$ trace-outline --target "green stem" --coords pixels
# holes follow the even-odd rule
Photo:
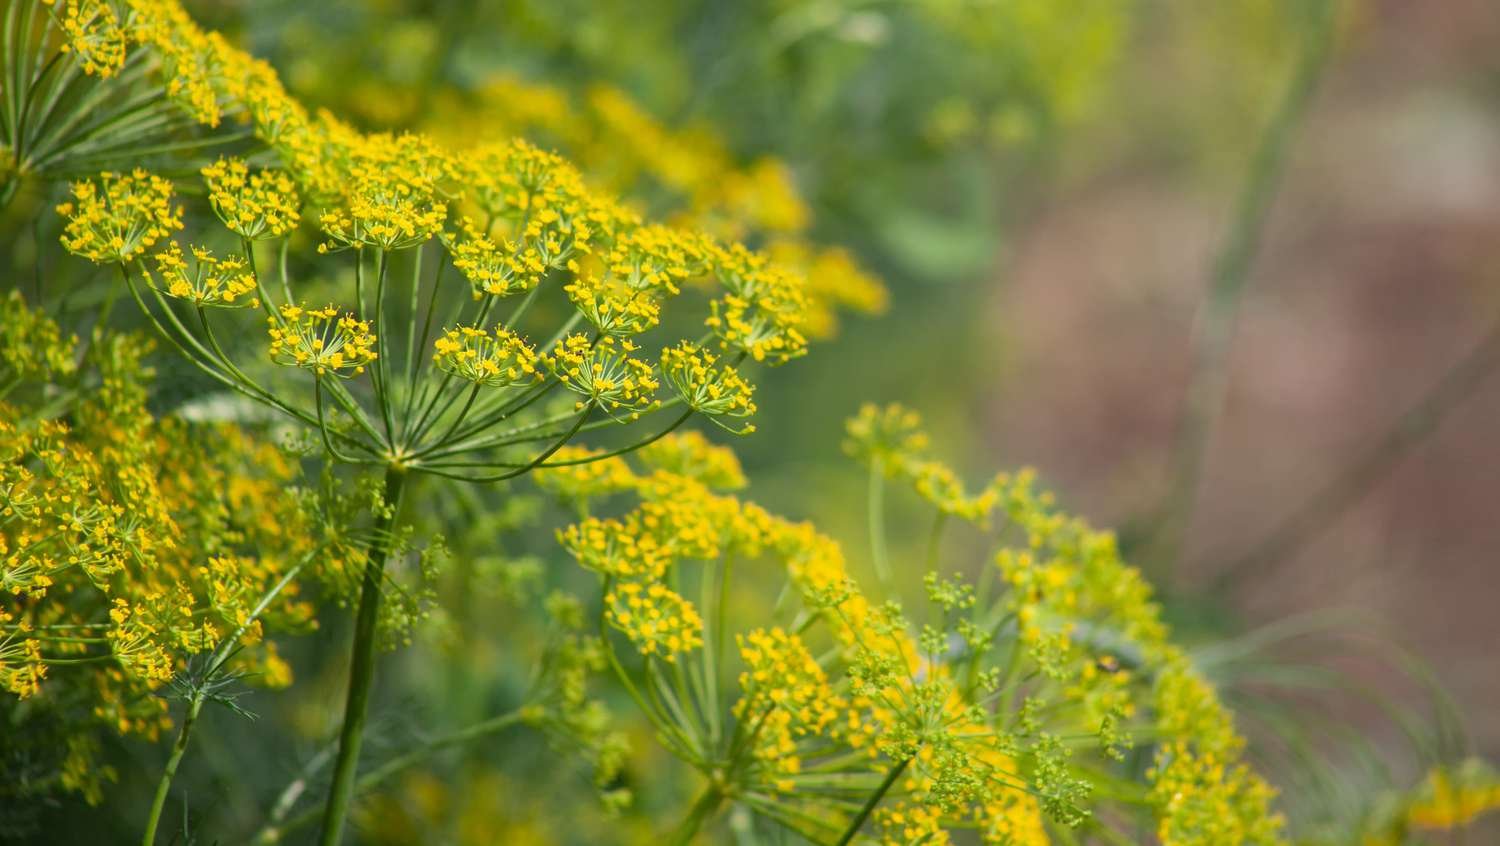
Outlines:
[[[336,846],[340,842],[345,821],[356,785],[355,780],[374,668],[374,654],[382,578],[389,548],[390,530],[398,509],[405,476],[401,469],[393,467],[386,471],[384,486],[385,509],[376,518],[373,538],[365,568],[350,660],[350,677],[344,717],[330,791],[324,810],[319,846]]]
[[[710,784],[697,799],[686,817],[675,831],[672,841],[675,846],[689,846],[704,824],[718,809],[724,798],[721,788],[716,784]]]
[[[939,556],[942,536],[946,523],[947,513],[938,510],[928,538],[926,561],[926,569],[930,572],[935,572],[938,568]]]
[[[487,735],[497,733],[524,721],[523,710],[519,709],[484,720],[435,739],[412,751],[389,760],[376,769],[357,779],[353,791],[355,795],[364,793],[442,750],[463,744]],[[260,844],[277,843],[286,835],[312,822],[317,811],[310,809],[290,818],[282,825],[270,824],[257,834],[253,842]]]
[[[1269,213],[1284,171],[1287,154],[1296,129],[1312,100],[1332,45],[1337,0],[1321,0],[1308,6],[1309,22],[1297,64],[1271,118],[1261,135],[1235,208],[1226,241],[1216,259],[1194,339],[1193,368],[1186,395],[1170,487],[1163,502],[1147,562],[1156,564],[1158,575],[1174,576],[1200,483],[1208,441],[1221,410],[1228,380],[1227,364],[1237,315]]]
[[[159,780],[142,838],[142,846],[153,846],[162,814],[172,781],[189,742],[189,737],[202,705],[203,699],[199,696],[194,696],[189,702],[188,709],[164,770]]]
[[[877,458],[871,461],[867,503],[870,550],[874,569],[883,590],[888,594],[891,587],[892,579],[888,561],[883,501],[884,497],[883,470],[881,461]]]
[[[850,843],[886,794],[899,778],[909,764],[912,759],[908,758],[901,761],[892,768],[875,792],[870,796],[854,819],[837,842],[837,846],[845,846]]]

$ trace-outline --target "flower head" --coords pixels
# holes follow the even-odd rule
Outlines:
[[[630,340],[604,336],[592,342],[586,335],[574,334],[562,339],[547,359],[548,365],[564,386],[583,397],[577,404],[579,411],[589,405],[601,408],[608,413],[635,416],[657,405],[654,395],[659,386],[652,365],[630,356],[637,348]]]
[[[52,9],[52,13],[66,37],[65,51],[72,53],[80,63],[85,73],[103,78],[110,78],[123,66],[126,54],[126,33],[112,4],[103,0],[44,0]]]
[[[311,370],[319,376],[328,374],[343,375],[362,373],[365,366],[375,360],[375,335],[371,333],[369,324],[348,314],[342,314],[330,305],[321,309],[285,304],[280,309],[281,322],[269,317],[270,354],[277,363]]]
[[[757,408],[753,400],[754,387],[743,379],[731,364],[719,365],[717,357],[688,342],[682,342],[677,346],[664,349],[661,356],[661,369],[664,377],[683,400],[688,407],[707,416],[717,424],[723,426],[716,418],[723,416],[744,418],[754,414]],[[746,424],[734,432],[744,434],[754,431],[754,425]]]
[[[643,530],[638,515],[633,514],[623,519],[588,518],[557,533],[560,543],[583,567],[610,577],[649,582],[659,580],[672,560],[672,551],[650,533]]]
[[[447,218],[447,204],[441,199],[444,185],[454,168],[447,155],[423,136],[359,135],[351,131],[341,132],[345,146],[344,171],[348,186],[336,204],[324,212],[319,223],[331,239],[318,247],[321,253],[366,246],[387,250],[405,249],[424,243],[439,232]]]
[[[449,330],[435,341],[436,352],[432,359],[439,369],[474,383],[492,387],[506,387],[536,381],[542,378],[536,353],[521,337],[498,325],[492,334],[475,327],[461,327]]]
[[[648,469],[664,471],[696,480],[709,488],[721,490],[734,490],[745,487],[747,483],[738,458],[730,448],[711,443],[700,431],[673,432],[638,450],[636,456]]]
[[[741,351],[755,360],[778,364],[805,354],[807,341],[802,331],[809,306],[803,280],[772,264],[764,255],[752,252],[738,245],[727,248],[714,248],[708,262],[727,293],[711,303],[711,313],[704,323],[719,338],[723,348]]]
[[[634,643],[643,655],[658,655],[668,662],[675,662],[678,655],[702,646],[702,620],[691,603],[660,582],[625,581],[617,585],[604,598],[608,621]]]
[[[201,172],[207,185],[211,204],[217,216],[232,231],[251,240],[278,237],[293,230],[299,221],[299,199],[294,182],[286,172],[278,170],[259,170],[252,173],[244,160],[229,157],[203,168]]]
[[[220,259],[205,248],[195,246],[191,248],[194,260],[191,271],[179,244],[172,240],[165,248],[154,255],[160,280],[147,272],[147,279],[152,286],[176,298],[187,300],[199,306],[230,308],[259,306],[259,300],[249,295],[258,287],[244,257],[230,255]]]
[[[908,461],[921,454],[928,448],[929,438],[923,430],[921,417],[917,412],[895,403],[882,407],[866,403],[856,416],[846,420],[845,452],[866,463],[878,461],[887,474],[893,474]]]
[[[504,296],[535,288],[547,273],[549,266],[542,253],[533,246],[505,239],[493,240],[472,219],[465,217],[460,222],[461,236],[445,234],[441,237],[453,258],[453,265],[469,280],[475,300],[485,295]]]
[[[172,186],[170,181],[137,168],[129,174],[103,173],[98,180],[77,181],[71,185],[72,201],[59,205],[56,210],[68,220],[61,239],[63,246],[71,252],[100,264],[125,263],[182,227],[181,208],[172,206]]]
[[[801,770],[801,760],[796,742],[798,738],[819,735],[827,731],[845,706],[834,694],[824,671],[812,657],[800,637],[778,628],[754,630],[737,638],[740,655],[746,666],[738,680],[745,695],[735,704],[736,719],[760,726],[754,752],[776,789],[789,792],[794,786],[793,777]]]

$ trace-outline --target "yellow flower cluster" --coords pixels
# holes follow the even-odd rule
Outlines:
[[[727,364],[719,366],[717,357],[688,342],[663,350],[660,361],[663,376],[687,406],[723,426],[716,418],[723,416],[744,418],[753,415],[757,409],[753,399],[754,388],[742,378],[734,367]],[[754,431],[754,425],[746,424],[734,432],[738,434],[747,434]]]
[[[282,170],[264,169],[253,172],[243,160],[236,158],[221,159],[201,170],[213,210],[227,228],[245,238],[255,240],[282,236],[294,229],[300,219],[300,201],[293,179]]]
[[[42,0],[49,7],[66,38],[65,49],[76,56],[85,73],[103,78],[114,76],[124,64],[126,53],[126,33],[112,4],[106,0]]]
[[[205,248],[196,246],[191,248],[194,260],[191,272],[180,245],[171,240],[166,247],[153,255],[161,281],[148,272],[143,271],[150,285],[172,296],[191,302],[200,307],[260,307],[259,299],[249,295],[257,289],[257,283],[244,258],[232,255],[220,259]]]
[[[576,236],[586,244],[590,234],[587,223],[594,210],[589,208],[597,199],[585,189],[582,175],[558,155],[541,149],[517,137],[507,142],[482,144],[455,156],[465,190],[465,201],[472,204],[488,220],[503,220],[515,224],[514,235],[531,240],[549,241],[556,239],[561,246]]]
[[[971,495],[951,467],[927,456],[928,438],[921,430],[921,418],[914,412],[898,405],[890,405],[883,408],[868,403],[846,425],[846,452],[888,477],[903,479],[912,484],[919,495],[938,508],[940,512],[985,527],[999,499],[999,491],[992,484]]]
[[[40,690],[40,684],[46,673],[46,667],[43,662],[40,641],[30,637],[31,626],[24,622],[17,623],[14,615],[0,610],[0,669],[0,689],[22,698],[33,696]],[[12,585],[6,584],[5,588],[10,589]]]
[[[719,243],[703,232],[646,224],[631,208],[586,187],[579,172],[556,155],[516,140],[453,152],[423,134],[363,133],[325,112],[314,114],[289,96],[273,69],[196,25],[175,0],[130,0],[125,41],[141,45],[168,96],[202,124],[216,127],[224,115],[246,122],[284,168],[256,172],[243,159],[222,159],[202,171],[215,213],[228,228],[247,239],[286,237],[298,223],[300,195],[312,202],[326,238],[319,251],[411,249],[439,235],[478,298],[533,290],[553,273],[565,277],[564,290],[600,337],[567,336],[545,355],[546,371],[589,404],[627,421],[658,405],[659,369],[636,356],[630,337],[662,323],[665,302],[690,282],[720,281],[724,292],[709,302],[705,322],[721,351],[776,365],[806,352],[805,322],[814,311],[804,279],[736,243]],[[104,263],[130,261],[181,225],[180,212],[170,207],[170,182],[139,172],[75,185],[76,201],[61,208],[70,218],[64,243],[73,251]],[[354,319],[291,305],[291,312],[271,316],[272,358],[323,373],[359,373],[376,355],[371,328]],[[736,371],[677,350],[667,354],[676,385],[695,410],[720,418],[752,413],[751,387]],[[251,301],[234,258],[213,265],[205,256],[191,275],[170,248],[158,262],[177,278],[163,284],[202,304],[227,305]],[[518,335],[501,338],[493,351],[503,360],[474,359],[487,383],[525,368],[524,342]],[[783,182],[766,206],[795,204],[784,169],[768,165],[756,168],[752,182]],[[452,347],[438,358],[453,367],[479,351]],[[618,103],[602,107],[614,122],[636,120]],[[450,206],[464,211],[456,232],[445,232]],[[778,212],[779,216],[800,228],[804,215]]]
[[[1021,639],[1041,663],[1057,673],[1083,679],[1086,665],[1098,666],[1099,654],[1078,639],[1077,624],[1085,622],[1094,631],[1107,630],[1112,640],[1139,654],[1139,674],[1154,680],[1150,697],[1142,702],[1154,713],[1154,729],[1162,738],[1150,776],[1152,801],[1158,814],[1158,837],[1165,846],[1208,846],[1220,843],[1269,844],[1281,842],[1282,818],[1270,810],[1274,791],[1240,760],[1243,743],[1210,684],[1199,675],[1184,652],[1171,643],[1148,585],[1139,572],[1120,561],[1114,537],[1056,511],[1049,496],[1036,491],[1031,474],[997,478],[996,486],[1006,517],[1026,534],[1025,552],[1003,551],[996,560],[1011,591],[1009,603],[1018,620]]]
[[[593,340],[582,334],[572,334],[560,341],[547,358],[548,367],[564,386],[583,397],[576,405],[577,411],[592,406],[603,410],[612,415],[622,414],[632,418],[657,405],[654,395],[659,386],[653,365],[629,355],[638,349],[631,340],[606,336]]]
[[[367,247],[389,250],[405,249],[424,243],[439,232],[447,218],[447,204],[439,199],[439,182],[448,176],[449,165],[442,152],[433,148],[420,136],[373,135],[363,138],[351,151],[345,165],[350,180],[339,204],[324,211],[319,222],[330,240],[319,246],[320,252]]]
[[[635,455],[648,471],[660,470],[694,480],[713,490],[736,490],[746,486],[747,481],[737,456],[727,447],[713,444],[699,431],[687,431],[659,439],[638,451]]]
[[[1500,777],[1475,758],[1454,767],[1439,767],[1429,772],[1406,809],[1407,822],[1414,828],[1429,830],[1451,830],[1469,825],[1483,815],[1500,810]]]
[[[439,369],[471,382],[491,387],[505,387],[534,382],[542,378],[535,351],[520,337],[502,327],[495,327],[492,333],[478,328],[465,326],[447,331],[444,336],[436,340],[433,360]]]
[[[792,778],[802,770],[796,739],[826,732],[846,705],[833,692],[824,671],[813,658],[801,638],[780,628],[754,630],[737,638],[740,655],[746,666],[738,681],[744,694],[734,707],[735,718],[757,729],[754,756],[768,771],[760,776],[773,784],[778,791],[791,792],[796,785]]]
[[[310,370],[319,376],[331,374],[341,376],[362,372],[376,357],[375,347],[376,337],[372,334],[368,323],[329,306],[319,309],[284,303],[280,309],[279,316],[268,317],[271,357],[278,363]]]
[[[1007,592],[988,607],[964,584],[930,575],[926,583],[935,623],[914,627],[897,606],[870,604],[851,581],[840,547],[808,525],[786,521],[672,472],[652,467],[636,483],[637,507],[620,519],[584,521],[565,543],[579,561],[628,582],[637,571],[664,585],[674,584],[673,567],[680,558],[755,557],[767,552],[781,562],[806,605],[797,630],[760,630],[741,640],[744,695],[732,710],[742,727],[758,731],[742,789],[777,797],[752,807],[815,839],[834,840],[848,819],[827,818],[842,779],[892,783],[892,792],[870,821],[880,843],[949,842],[949,831],[972,828],[985,843],[1042,844],[1049,842],[1043,819],[1074,827],[1090,817],[1090,772],[1117,762],[1137,731],[1159,739],[1147,789],[1161,842],[1175,846],[1279,843],[1281,820],[1270,809],[1273,791],[1240,760],[1243,745],[1213,690],[1172,644],[1143,579],[1120,561],[1112,537],[1056,511],[1028,474],[999,478],[987,490],[990,507],[1002,507],[1025,540],[996,556]],[[851,424],[851,447],[869,460],[907,460],[927,443],[914,415],[899,409],[869,410]],[[812,662],[804,644],[810,621],[824,624],[835,650]],[[652,537],[650,567],[640,568],[641,554],[619,555],[626,538]],[[1097,758],[1079,766],[1076,737],[1097,739]],[[798,775],[809,760],[820,763],[814,777]],[[601,549],[615,557],[604,567]],[[911,473],[913,488],[925,477]]]
[[[310,510],[289,489],[299,474],[294,459],[228,425],[196,426],[147,413],[140,344],[105,334],[89,348],[81,374],[92,384],[67,410],[68,425],[48,420],[39,391],[15,390],[8,399],[36,395],[38,402],[0,403],[0,589],[6,597],[0,617],[0,687],[70,715],[70,745],[62,783],[98,800],[97,782],[104,770],[90,764],[98,744],[90,742],[99,728],[155,737],[168,723],[167,700],[152,693],[184,668],[187,657],[211,649],[249,620],[251,611],[270,586],[317,549]],[[287,667],[263,638],[264,631],[305,626],[312,612],[293,581],[242,634],[231,667],[264,684],[287,683]],[[75,361],[74,343],[59,340],[54,328],[47,343],[57,349],[37,352],[42,364],[24,377],[23,385],[71,384],[75,370],[46,366],[46,360]],[[19,309],[4,309],[0,337],[8,337]],[[53,663],[67,663],[66,671],[47,672]]]
[[[61,241],[70,252],[100,264],[115,264],[129,261],[182,227],[181,209],[172,205],[172,186],[168,180],[137,168],[129,174],[103,173],[97,181],[74,182],[71,186],[72,201],[57,206],[57,212],[68,219]]]
[[[669,663],[676,662],[678,654],[699,648],[702,644],[702,620],[690,602],[658,581],[622,581],[604,596],[608,621],[624,634],[647,656],[658,655]]]
[[[564,288],[586,319],[602,333],[612,335],[635,335],[654,327],[660,320],[662,299],[680,293],[680,283],[700,272],[703,265],[703,240],[692,234],[658,226],[643,226],[623,231],[612,239],[607,252],[600,257],[602,270],[584,265],[575,280]]]
[[[591,175],[622,195],[664,188],[678,199],[675,222],[730,240],[758,238],[776,263],[805,277],[808,302],[804,332],[815,338],[827,338],[836,331],[838,310],[875,314],[887,308],[887,294],[879,281],[863,270],[845,249],[816,247],[803,236],[811,220],[789,168],[777,159],[761,159],[738,168],[721,140],[701,126],[677,132],[660,123],[618,88],[593,86],[576,99],[557,88],[497,75],[462,97],[439,97],[431,115],[432,130],[461,145],[467,139],[509,135],[543,138],[567,152]]]
[[[70,352],[77,340],[75,336],[64,340],[57,324],[42,314],[29,308],[17,290],[13,290],[0,301],[0,324],[6,328],[0,335],[0,366],[7,370],[9,379],[35,379],[44,374],[71,375],[77,366]]]
[[[558,531],[559,541],[581,566],[610,577],[652,583],[659,581],[672,561],[673,551],[654,534],[644,530],[640,514],[633,513],[624,518],[599,519],[591,517]]]
[[[453,264],[471,284],[474,298],[479,299],[485,295],[504,296],[534,288],[540,283],[549,268],[538,249],[507,240],[495,241],[488,237],[480,226],[467,216],[460,221],[461,237],[444,233],[443,240],[453,258]]]
[[[806,294],[800,281],[769,261],[765,256],[735,246],[714,249],[711,262],[717,277],[729,293],[711,303],[711,315],[705,322],[725,347],[742,353],[757,361],[780,363],[806,353],[806,339],[801,330],[807,309]]]
[[[586,512],[590,500],[632,489],[637,482],[625,459],[617,456],[605,457],[603,451],[575,445],[566,445],[554,453],[548,465],[534,471],[532,478],[539,487],[575,507],[581,512]],[[680,436],[669,436],[656,443],[675,443]]]
[[[606,601],[607,618],[644,653],[670,660],[701,645],[702,620],[694,606],[666,585],[667,571],[682,558],[713,559],[731,550],[758,555],[780,523],[760,508],[713,492],[699,478],[725,481],[728,459],[697,436],[678,434],[659,439],[666,444],[650,455],[633,455],[643,463],[641,475],[620,459],[610,457],[608,471],[590,476],[566,467],[567,476],[557,476],[558,470],[546,470],[535,477],[544,489],[563,490],[574,499],[591,500],[617,493],[634,493],[637,506],[617,518],[588,517],[558,532],[559,541],[579,564],[608,578],[611,586]],[[681,474],[661,468],[656,462],[665,457],[686,472]]]

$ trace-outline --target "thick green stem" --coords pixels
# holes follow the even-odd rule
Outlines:
[[[387,469],[384,486],[385,509],[376,517],[374,536],[365,568],[350,660],[350,677],[344,717],[330,791],[324,811],[319,843],[323,846],[335,846],[340,842],[344,824],[356,785],[355,779],[373,674],[376,631],[385,563],[389,548],[390,531],[399,506],[405,475],[400,468]]]
[[[459,746],[487,735],[494,734],[521,723],[525,720],[524,708],[495,716],[435,739],[411,751],[392,759],[356,780],[353,794],[358,795],[374,788],[444,749]],[[252,842],[259,844],[279,843],[282,837],[310,823],[315,817],[315,810],[298,814],[278,825],[279,819],[273,812],[272,821],[257,834]],[[306,780],[300,778],[284,792],[283,800],[277,803],[283,817],[300,792]]]
[[[854,838],[886,794],[899,778],[909,764],[912,759],[908,758],[901,761],[893,767],[877,789],[869,798],[837,842],[837,846],[845,846]]]
[[[187,711],[166,766],[158,783],[142,839],[143,846],[153,846],[161,817],[173,778],[188,745],[191,732],[202,705],[203,699],[195,695],[189,702]]]
[[[704,824],[718,809],[725,797],[719,784],[710,784],[697,799],[687,816],[679,826],[673,836],[672,841],[675,846],[688,846],[698,834]]]

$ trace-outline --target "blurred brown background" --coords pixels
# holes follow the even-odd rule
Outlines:
[[[1174,581],[1179,591],[1227,590],[1226,603],[1255,623],[1317,608],[1350,608],[1373,620],[1375,631],[1423,655],[1471,719],[1476,745],[1492,759],[1500,754],[1500,348],[1489,336],[1500,319],[1500,5],[1490,0],[1397,1],[1366,4],[1340,27],[1338,43],[1301,125],[1293,133],[1281,182],[1240,303],[1226,362],[1223,401],[1210,428]],[[1201,309],[1265,102],[1237,114],[1235,98],[1217,87],[1220,69],[1147,46],[1133,53],[1121,89],[1138,92],[1064,155],[1064,183],[1022,221],[989,310],[1001,362],[986,411],[990,446],[1008,462],[1033,464],[1096,522],[1128,526],[1145,521],[1169,487]],[[1217,146],[1179,143],[1173,133],[1216,107],[1231,117]],[[1355,660],[1361,674],[1379,683],[1382,665]]]

